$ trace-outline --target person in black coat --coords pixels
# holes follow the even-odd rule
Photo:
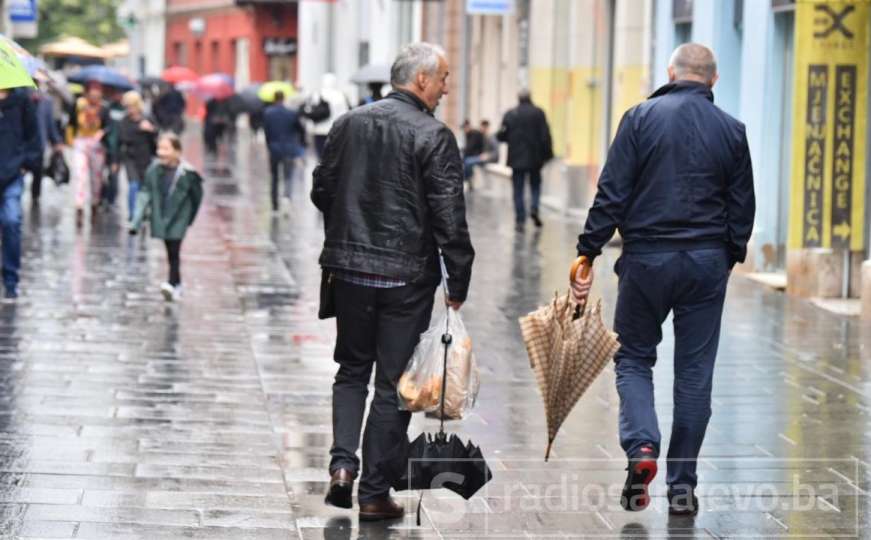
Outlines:
[[[271,199],[272,209],[274,213],[279,211],[279,168],[281,168],[285,182],[285,198],[290,199],[292,186],[291,186],[294,170],[294,160],[303,155],[304,150],[303,143],[305,132],[297,112],[288,108],[284,104],[285,94],[278,90],[274,96],[274,102],[263,112],[263,124],[270,161],[271,187]]]
[[[375,394],[370,406],[363,439],[362,474],[358,492],[360,521],[401,518],[404,508],[390,497],[390,483],[375,467],[406,437],[411,412],[398,410],[397,383],[407,365],[422,332],[428,327],[440,274],[439,251],[445,260],[450,309],[459,310],[468,295],[474,253],[466,220],[460,151],[452,131],[432,115],[441,98],[447,93],[448,64],[443,49],[427,43],[405,45],[391,68],[391,84],[395,90],[382,100],[352,110],[337,120],[329,132],[320,164],[315,171],[311,199],[324,214],[325,240],[319,261],[332,288],[331,293],[338,331],[334,359],[340,365],[333,386],[333,441],[329,470],[331,477],[326,503],[345,508],[351,508],[353,483],[361,467],[357,456],[371,373],[375,367]]]
[[[170,130],[177,134],[181,134],[184,128],[184,119],[183,117],[186,106],[186,101],[184,96],[175,86],[171,86],[158,96],[153,108],[153,113],[158,123],[161,130]]]
[[[153,122],[143,114],[144,105],[141,97],[136,91],[129,91],[123,95],[122,103],[127,111],[119,126],[119,134],[120,158],[126,172],[128,183],[128,220],[132,223],[138,191],[145,179],[145,174],[148,168],[156,154],[156,145],[157,129]]]
[[[531,194],[530,216],[537,227],[541,227],[542,223],[539,216],[539,208],[541,188],[541,168],[553,157],[552,142],[550,131],[544,111],[533,104],[528,90],[524,90],[519,93],[519,104],[504,115],[497,139],[508,144],[508,154],[507,163],[512,169],[513,192],[515,208],[516,228],[522,230],[526,221],[525,186],[526,178],[529,177]]]
[[[652,373],[665,319],[672,311],[674,326],[674,410],[666,479],[671,514],[694,514],[698,511],[696,463],[711,413],[711,391],[726,288],[733,265],[744,260],[754,221],[755,203],[752,166],[744,125],[714,105],[712,88],[718,77],[713,52],[699,44],[684,44],[673,53],[668,71],[670,82],[623,115],[599,180],[598,190],[577,245],[577,253],[592,262],[618,228],[623,240],[623,252],[615,267],[619,280],[614,328],[621,346],[616,356],[617,389],[620,397],[620,440],[630,464],[621,504],[628,510],[641,510],[649,504],[647,486],[656,474],[661,438],[654,409]],[[587,278],[580,270],[574,277],[573,291],[579,304],[585,302],[593,277],[592,269]]]

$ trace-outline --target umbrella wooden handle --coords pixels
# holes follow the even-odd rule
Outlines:
[[[581,278],[586,280],[589,276],[591,271],[591,265],[588,258],[585,256],[579,256],[573,263],[570,270],[570,283],[574,285],[579,268],[581,269]],[[573,316],[573,320],[577,320],[583,315],[586,306],[586,302],[580,303],[575,307],[575,309]]]
[[[587,279],[590,273],[591,269],[591,264],[586,256],[579,256],[573,263],[571,267],[570,274],[570,283],[574,283],[579,267],[583,267],[581,273],[582,279]]]

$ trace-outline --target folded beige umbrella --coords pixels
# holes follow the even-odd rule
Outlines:
[[[570,294],[555,297],[553,301],[520,319],[521,330],[532,368],[544,401],[548,432],[548,440],[545,461],[549,459],[551,448],[558,430],[579,399],[613,358],[619,347],[616,335],[604,325],[601,315],[602,310],[601,301],[589,309],[578,309]]]

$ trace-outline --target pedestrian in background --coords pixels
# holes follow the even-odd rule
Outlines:
[[[134,214],[137,196],[146,172],[156,153],[156,145],[157,129],[155,125],[144,113],[144,105],[142,97],[136,91],[129,91],[122,97],[122,103],[126,111],[125,116],[120,123],[119,130],[120,156],[127,176],[128,188],[128,221],[132,223]]]
[[[182,146],[179,137],[171,132],[160,134],[157,147],[158,162],[151,165],[145,174],[145,181],[137,196],[137,202],[133,222],[130,227],[131,234],[136,234],[147,213],[150,213],[150,225],[151,237],[164,240],[169,268],[169,280],[161,285],[161,292],[166,301],[177,301],[181,296],[181,287],[180,254],[182,242],[186,233],[196,216],[203,196],[201,176],[192,166],[182,160]]]
[[[38,90],[32,92],[31,97],[34,101],[38,130],[38,140],[31,161],[30,171],[32,176],[31,185],[31,202],[32,206],[38,206],[40,201],[42,180],[44,173],[44,169],[46,149],[50,146],[53,151],[61,151],[63,139],[54,115],[54,107],[53,98],[46,92],[44,82]]]
[[[616,356],[617,389],[620,397],[620,441],[630,463],[621,501],[626,510],[641,510],[650,503],[647,486],[656,474],[661,441],[654,404],[653,368],[665,318],[673,312],[674,336],[674,412],[667,461],[667,493],[671,514],[692,515],[698,512],[696,462],[711,414],[712,381],[727,283],[733,265],[744,260],[754,221],[755,205],[752,168],[744,125],[714,105],[712,89],[718,78],[714,53],[700,44],[683,44],[674,51],[668,69],[669,83],[657,90],[649,99],[624,113],[599,180],[597,193],[578,243],[578,254],[592,262],[618,228],[623,239],[623,252],[615,267],[619,282],[614,329],[622,345]],[[585,302],[594,273],[585,280],[579,269],[574,293],[578,302]]]
[[[515,208],[515,223],[517,231],[523,231],[526,219],[525,184],[528,177],[531,194],[530,210],[529,214],[536,227],[542,227],[539,211],[542,177],[541,169],[553,156],[551,135],[544,111],[533,104],[528,90],[522,90],[519,94],[519,104],[505,114],[497,137],[499,141],[508,143],[507,165],[512,168],[513,195]]]
[[[346,97],[338,87],[338,82],[335,75],[328,73],[323,75],[320,91],[312,96],[305,108],[308,116],[313,121],[312,132],[314,136],[315,149],[319,160],[321,159],[328,134],[337,119],[350,110],[350,106]]]
[[[20,263],[21,259],[21,198],[23,191],[23,169],[34,167],[28,160],[43,157],[38,151],[40,147],[39,130],[35,104],[25,89],[0,90],[0,195],[0,235],[2,235],[2,275],[6,299],[17,299]]]
[[[279,178],[284,177],[284,195],[289,201],[291,197],[292,181],[294,170],[294,161],[303,155],[304,149],[302,142],[305,135],[298,113],[284,105],[285,94],[278,90],[274,96],[274,102],[263,112],[263,126],[269,155],[271,180],[271,201],[273,213],[277,213],[280,207],[279,188]]]
[[[160,129],[164,131],[168,130],[180,135],[184,129],[184,114],[186,106],[186,101],[184,96],[174,85],[170,85],[162,91],[156,100],[153,106],[153,114],[159,125]]]
[[[482,133],[477,129],[473,127],[469,119],[466,119],[461,126],[464,134],[464,144],[462,153],[464,162],[464,178],[469,184],[470,189],[473,189],[472,178],[474,171],[474,166],[480,163],[480,156],[484,151],[484,138]]]
[[[120,147],[120,125],[125,116],[126,111],[122,102],[123,92],[111,88],[107,105],[108,115],[108,123],[106,127],[103,142],[106,153],[106,182],[101,194],[101,201],[105,207],[112,207],[117,196],[118,188],[118,180],[122,162]]]
[[[390,497],[390,484],[375,468],[406,436],[411,413],[399,410],[396,384],[407,365],[421,333],[428,327],[440,274],[439,249],[443,254],[448,274],[449,304],[458,310],[467,297],[474,254],[466,222],[460,152],[452,131],[432,115],[447,90],[448,65],[443,49],[423,42],[404,46],[391,68],[391,81],[394,91],[381,101],[355,109],[338,120],[329,134],[321,163],[314,172],[312,200],[324,215],[325,241],[319,261],[324,270],[328,291],[324,298],[332,298],[337,320],[337,337],[334,358],[339,365],[333,387],[333,441],[329,471],[331,478],[325,503],[350,509],[353,483],[359,472],[358,451],[371,374],[375,367],[375,394],[370,406],[363,441],[363,464],[358,496],[360,520],[398,519],[405,510]]]
[[[82,226],[85,205],[90,201],[92,220],[96,218],[99,202],[100,204],[106,153],[102,142],[107,127],[110,121],[107,108],[103,105],[103,88],[97,83],[89,83],[85,96],[78,98],[75,107],[75,116],[73,150],[73,172],[76,178],[76,224]]]

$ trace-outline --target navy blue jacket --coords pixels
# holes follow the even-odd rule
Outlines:
[[[747,243],[753,228],[755,205],[752,168],[744,125],[714,105],[712,92],[706,85],[689,81],[678,81],[659,88],[649,99],[626,112],[621,121],[599,180],[597,193],[577,246],[578,253],[592,259],[599,254],[618,228],[623,239],[624,252],[652,252],[727,247],[733,264],[745,260]]]
[[[265,109],[263,116],[263,126],[269,152],[272,157],[282,159],[299,157],[303,152],[302,140],[304,132],[297,113],[281,104],[274,104]]]
[[[39,130],[37,121],[35,104],[26,90],[18,89],[9,91],[9,95],[4,99],[0,100],[0,188],[4,188],[13,180],[20,176],[22,168],[30,166],[30,162],[35,158],[39,145]]]

